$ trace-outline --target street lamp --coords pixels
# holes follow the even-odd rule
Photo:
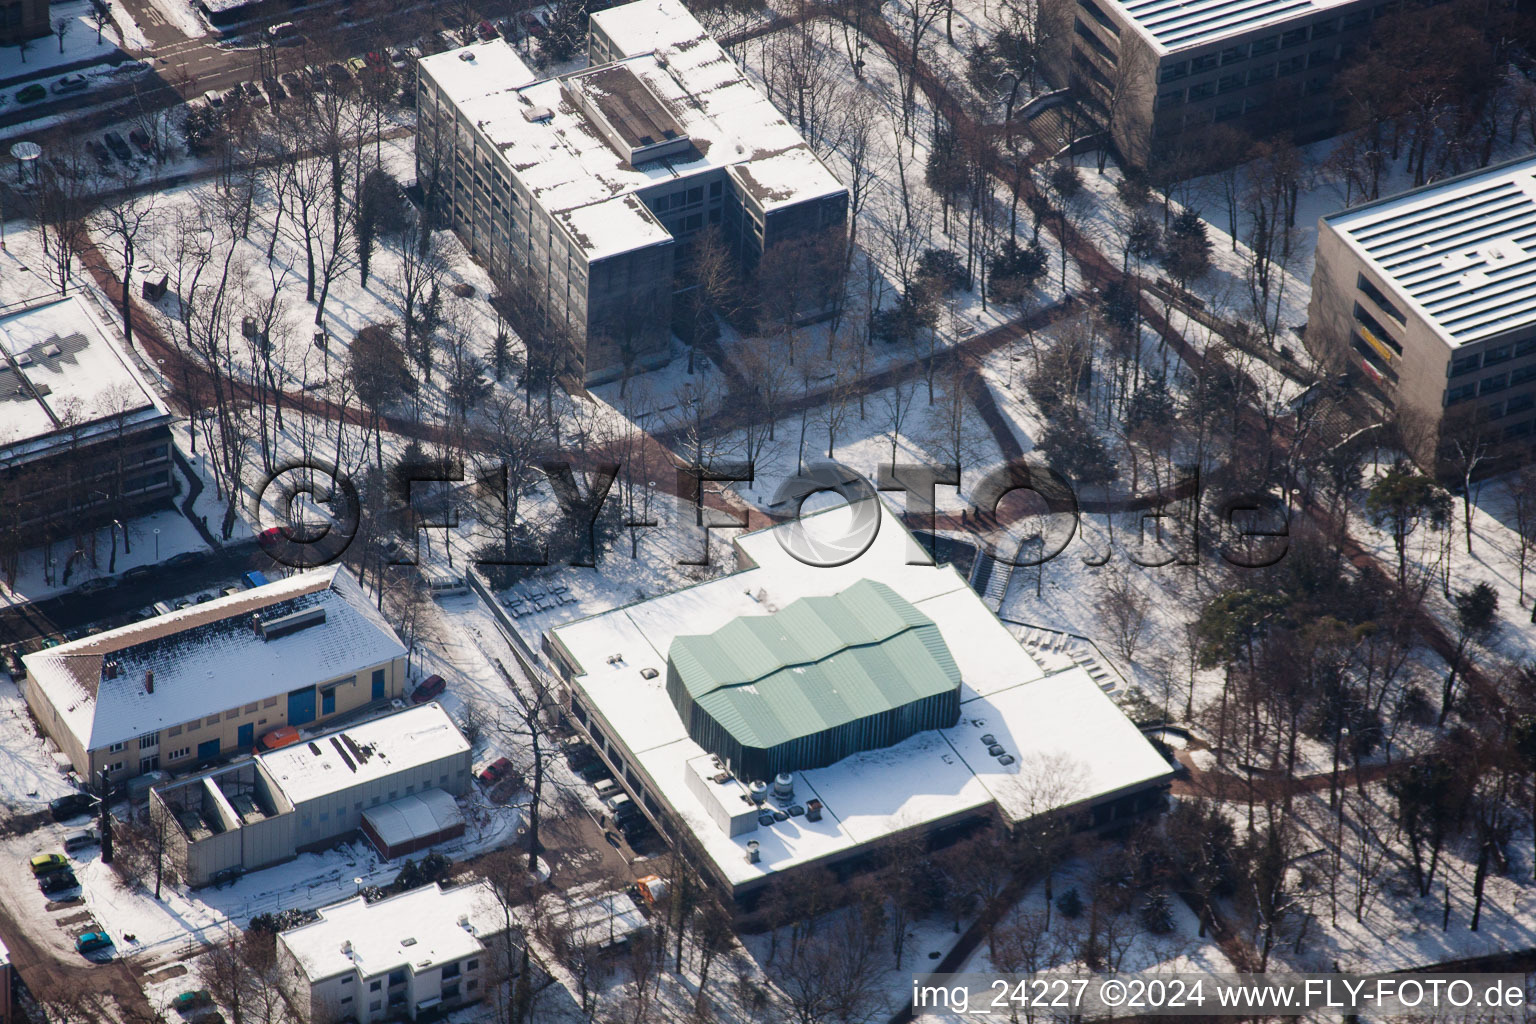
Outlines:
[[[159,528],[155,528],[153,532],[155,540],[155,559],[157,563],[160,557],[159,540],[161,530]]]

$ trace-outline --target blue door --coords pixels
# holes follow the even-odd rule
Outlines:
[[[381,669],[375,669],[372,674],[372,700],[382,700],[385,696],[385,672]]]
[[[251,748],[254,744],[254,724],[245,724],[238,727],[237,735],[237,747],[244,749]]]
[[[290,692],[288,696],[288,724],[296,726],[314,721],[316,717],[316,700],[314,686]]]
[[[321,703],[321,714],[326,715],[332,715],[335,711],[335,687],[321,690],[322,705]]]
[[[199,761],[210,760],[218,756],[220,752],[220,740],[216,738],[199,744],[197,750],[197,756]]]

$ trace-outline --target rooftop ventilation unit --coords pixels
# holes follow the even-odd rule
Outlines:
[[[326,619],[326,613],[324,607],[314,607],[265,621],[258,618],[253,619],[254,627],[266,642],[324,623]]]
[[[15,364],[20,367],[25,367],[31,364],[32,360],[30,354],[26,352],[20,352],[15,355]]]
[[[760,863],[760,843],[756,840],[750,840],[747,844],[746,860],[750,864]]]
[[[541,123],[553,119],[554,113],[552,109],[544,106],[535,105],[524,109],[522,113],[525,120],[531,123]]]
[[[460,60],[466,62],[474,62],[475,58],[474,53],[469,50],[460,51],[459,58]]]
[[[49,343],[42,350],[43,355],[52,358],[60,355],[61,351],[58,345]]]
[[[415,945],[417,941],[414,937],[408,937],[401,940],[401,945],[407,947]]]

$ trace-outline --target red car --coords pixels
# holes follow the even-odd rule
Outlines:
[[[545,27],[541,21],[531,12],[524,12],[521,16],[521,22],[525,32],[535,37],[542,38],[547,34]]]
[[[481,41],[491,41],[499,37],[495,28],[489,20],[482,20],[477,27],[478,35]]]
[[[257,539],[260,546],[265,550],[270,550],[278,546],[285,539],[282,527],[271,527],[261,532]]]
[[[442,675],[434,674],[419,684],[411,696],[412,703],[417,705],[426,703],[443,693],[446,688],[446,683]]]
[[[482,770],[478,776],[479,780],[487,786],[492,786],[506,776],[512,769],[512,763],[507,757],[501,757]]]

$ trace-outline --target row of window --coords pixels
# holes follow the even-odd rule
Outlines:
[[[1479,352],[1457,357],[1451,363],[1448,376],[1455,377],[1483,368],[1494,366],[1509,360],[1536,354],[1536,337],[1516,342],[1490,347]]]
[[[1158,107],[1176,106],[1186,101],[1197,102],[1221,94],[1268,82],[1280,77],[1296,74],[1308,68],[1318,68],[1333,63],[1336,58],[1335,50],[1318,50],[1309,55],[1299,55],[1244,71],[1240,70],[1210,81],[1195,84],[1186,89],[1165,90],[1158,95]]]
[[[1158,81],[1166,83],[1194,74],[1198,74],[1278,51],[1303,45],[1310,40],[1317,40],[1334,36],[1341,32],[1361,27],[1370,21],[1370,11],[1360,10],[1346,15],[1341,19],[1329,19],[1247,43],[1232,45],[1220,51],[1198,55],[1188,60],[1169,63],[1162,66]],[[1386,4],[1377,9],[1385,13]]]

